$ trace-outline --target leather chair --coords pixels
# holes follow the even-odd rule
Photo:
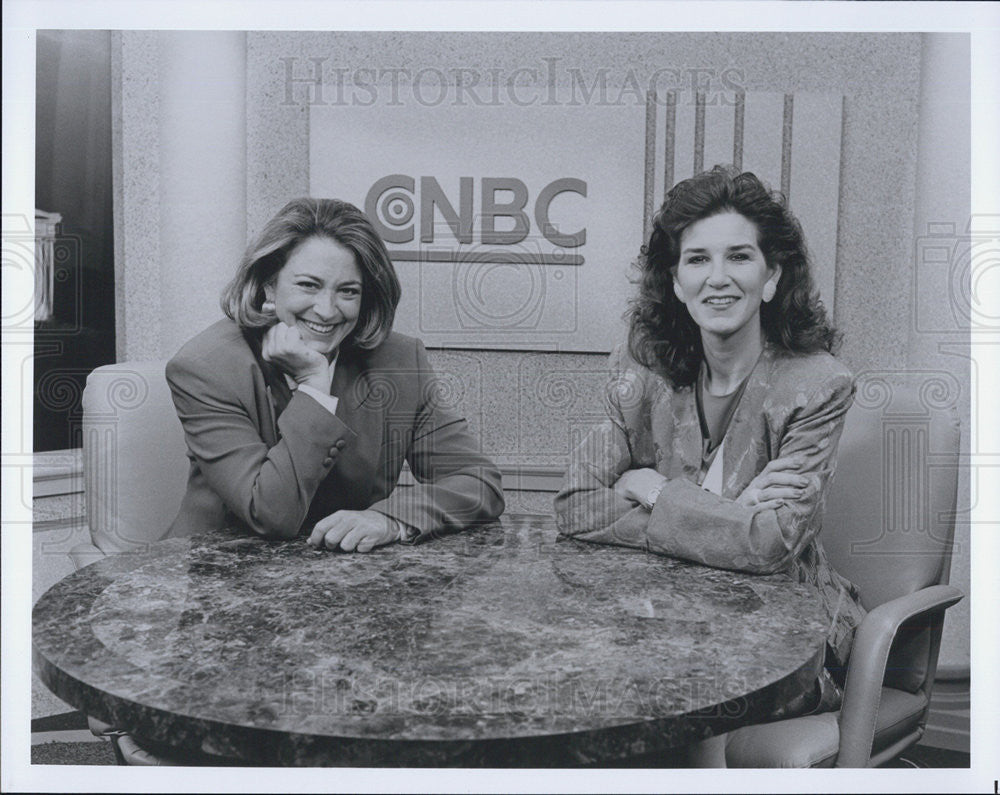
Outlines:
[[[84,476],[86,515],[91,542],[75,546],[70,553],[77,568],[111,554],[128,551],[142,551],[151,543],[164,538],[184,496],[189,468],[183,431],[175,411],[165,377],[165,360],[117,363],[99,367],[88,376],[82,399]]]
[[[941,639],[944,610],[963,598],[960,590],[948,585],[954,529],[959,458],[959,423],[954,406],[944,405],[942,380],[929,380],[921,386],[891,386],[879,377],[859,377],[855,404],[848,413],[839,452],[836,475],[828,497],[821,540],[835,569],[859,586],[864,607],[869,611],[856,633],[847,674],[843,704],[839,711],[746,727],[725,735],[725,764],[729,767],[875,767],[892,759],[921,738],[925,729]]]
[[[165,360],[119,363],[98,368],[89,375],[82,399],[84,482],[87,521],[91,542],[76,545],[69,553],[77,569],[111,554],[143,550],[151,543],[164,538],[180,506],[185,491],[189,466],[182,427],[177,417],[165,377]],[[146,751],[129,735],[88,715],[89,728],[95,735],[111,737],[119,764],[142,765],[178,764]]]

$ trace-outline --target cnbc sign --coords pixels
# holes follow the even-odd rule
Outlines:
[[[394,324],[396,330],[420,337],[428,346],[606,352],[625,336],[623,317],[630,293],[629,268],[642,245],[645,168],[645,109],[641,107],[573,106],[501,106],[388,104],[365,106],[309,106],[309,194],[346,200],[363,209],[386,244],[404,291]]]
[[[547,183],[532,197],[525,181],[512,177],[459,177],[457,195],[448,196],[436,177],[393,174],[377,179],[365,195],[364,210],[385,242],[392,245],[391,256],[396,261],[458,262],[495,260],[530,265],[583,265],[584,258],[580,251],[588,239],[586,227],[565,231],[553,222],[550,212],[554,200],[567,194],[582,202],[587,197],[587,183],[579,178],[561,177]],[[522,246],[535,232],[535,242],[545,241],[549,246]],[[420,245],[401,248],[397,244],[416,244]]]

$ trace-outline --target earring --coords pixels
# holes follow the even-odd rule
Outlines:
[[[276,311],[276,305],[273,301],[265,300],[261,306],[261,312],[265,314],[274,314]]]
[[[767,282],[764,286],[762,292],[762,299],[764,303],[770,302],[774,298],[776,291],[776,285],[772,282]]]

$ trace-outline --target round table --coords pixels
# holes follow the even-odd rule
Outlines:
[[[143,552],[112,556],[73,573],[48,591],[33,608],[33,650],[36,670],[56,695],[84,712],[151,741],[264,765],[559,766],[606,763],[673,748],[756,721],[811,686],[823,663],[826,621],[818,592],[781,576],[753,576],[708,568],[630,549],[594,545],[558,537],[549,518],[505,517],[503,522],[414,546],[392,545],[364,555],[314,550],[301,539],[274,543],[229,530],[160,542]]]

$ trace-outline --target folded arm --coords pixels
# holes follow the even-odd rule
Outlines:
[[[695,483],[680,477],[665,482],[651,511],[615,492],[614,485],[626,470],[651,466],[650,462],[636,460],[631,451],[626,422],[617,397],[624,388],[620,380],[611,388],[606,406],[609,418],[592,432],[572,457],[565,486],[555,500],[560,531],[589,541],[630,545],[712,566],[755,573],[770,573],[784,569],[820,529],[816,514],[822,506],[846,412],[854,396],[850,377],[837,375],[822,384],[789,414],[774,457],[797,459],[799,465],[795,472],[808,480],[796,497],[768,510],[707,492]]]
[[[651,512],[614,489],[615,484],[625,471],[651,466],[653,462],[637,460],[630,445],[626,422],[621,409],[621,397],[634,395],[637,381],[635,373],[618,369],[613,374],[605,395],[606,419],[592,430],[572,454],[562,488],[555,498],[556,525],[562,534],[593,542],[648,548],[647,529]]]
[[[776,451],[777,458],[795,458],[799,463],[795,473],[806,478],[807,484],[795,499],[786,499],[777,507],[764,510],[713,494],[684,479],[673,479],[665,485],[652,509],[649,525],[649,547],[652,551],[697,561],[712,566],[755,573],[771,573],[785,569],[820,530],[817,514],[822,511],[828,483],[835,465],[836,453],[845,415],[853,399],[853,388],[850,378],[843,376],[822,385],[791,414]]]

